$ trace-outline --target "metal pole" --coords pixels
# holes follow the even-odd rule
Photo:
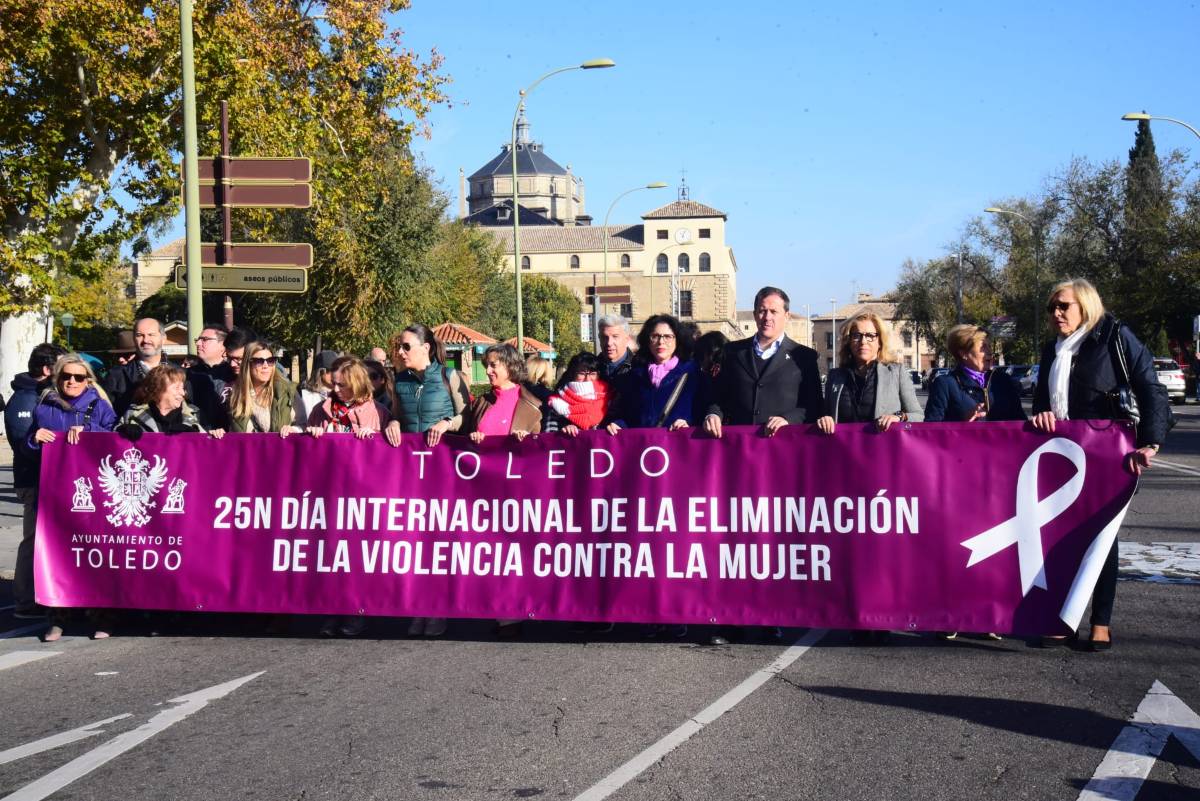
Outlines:
[[[202,334],[202,281],[200,235],[198,158],[198,147],[192,19],[193,9],[192,0],[180,0],[180,24],[183,103],[185,231],[186,235],[185,266],[187,274],[188,345],[190,354],[196,354],[196,339]]]
[[[836,321],[836,299],[830,299],[831,305],[831,363],[832,367],[837,367],[837,346]]]
[[[1032,361],[1036,364],[1040,359],[1040,334],[1041,328],[1040,321],[1041,297],[1040,286],[1042,239],[1042,227],[1039,223],[1037,226],[1031,226],[1035,239],[1034,245],[1035,251],[1034,293],[1034,352]]]
[[[516,305],[516,317],[518,352],[522,354],[524,339],[521,268],[519,218],[518,174],[516,149],[517,125],[518,118],[524,106],[525,90],[520,90],[521,97],[512,121],[510,151],[512,169],[513,227],[513,241]]]
[[[956,280],[956,323],[960,325],[963,321],[963,253],[956,254],[958,266]]]

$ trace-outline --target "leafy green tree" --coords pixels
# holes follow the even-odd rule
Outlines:
[[[553,320],[554,344],[562,362],[585,348],[580,336],[580,306],[578,298],[567,287],[545,276],[527,275],[522,278],[523,317],[525,335],[550,344],[550,321]],[[516,323],[515,282],[511,272],[497,272],[490,279],[485,289],[487,301],[478,317],[470,322],[472,326],[502,341],[516,336]]]

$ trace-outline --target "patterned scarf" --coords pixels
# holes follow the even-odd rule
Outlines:
[[[564,389],[550,397],[547,402],[553,411],[566,418],[571,423],[584,430],[596,428],[603,420],[607,413],[608,401],[606,385],[599,381],[569,382]]]
[[[335,396],[331,395],[330,398],[331,405],[330,414],[330,425],[333,430],[342,431],[349,431],[353,430],[352,409]]]

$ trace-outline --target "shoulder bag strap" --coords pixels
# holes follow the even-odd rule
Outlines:
[[[666,404],[657,421],[654,427],[661,427],[666,421],[674,406],[677,402],[680,395],[688,378],[688,374],[684,373],[681,377],[668,399]]]

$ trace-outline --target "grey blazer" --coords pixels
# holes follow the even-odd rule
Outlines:
[[[898,415],[919,412],[922,408],[917,400],[914,388],[907,369],[900,364],[883,364],[876,361],[876,390],[873,413],[874,419],[890,414]],[[850,368],[839,367],[831,370],[827,379],[824,396],[825,402],[824,415],[832,417],[837,422],[840,396],[848,381]]]

